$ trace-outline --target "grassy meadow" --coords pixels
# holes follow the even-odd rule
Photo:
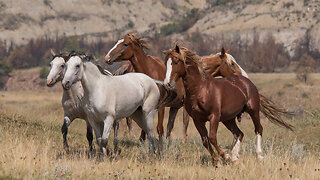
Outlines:
[[[320,179],[320,74],[311,74],[306,84],[296,80],[295,74],[248,74],[257,86],[260,92],[278,104],[296,112],[295,116],[287,119],[292,124],[296,127],[295,133],[269,123],[261,114],[264,129],[262,146],[265,159],[261,162],[255,158],[255,146],[256,142],[253,124],[247,115],[243,116],[242,122],[237,124],[245,134],[240,153],[240,160],[236,163],[229,163],[218,167],[212,164],[211,157],[202,144],[200,137],[191,119],[189,126],[187,143],[182,143],[182,110],[179,111],[173,131],[171,140],[165,140],[165,145],[162,152],[161,159],[157,157],[149,157],[147,144],[141,144],[138,140],[140,131],[135,122],[130,136],[124,119],[120,122],[119,138],[122,151],[120,155],[105,158],[105,162],[99,163],[96,157],[88,156],[88,144],[86,138],[86,128],[84,120],[75,120],[69,127],[69,134],[68,139],[71,150],[68,154],[63,148],[61,129],[63,118],[63,112],[61,104],[62,91],[48,91],[49,89],[38,91],[0,91],[0,179],[269,179]],[[224,148],[230,151],[233,138],[232,134],[220,123],[218,134],[218,142]],[[113,148],[112,135],[110,135],[109,145]]]

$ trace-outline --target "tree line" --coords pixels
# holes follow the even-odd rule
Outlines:
[[[285,69],[294,64],[299,72],[304,66],[308,66],[310,71],[314,71],[316,66],[320,61],[320,57],[319,53],[310,51],[308,47],[302,46],[295,50],[295,57],[290,57],[284,46],[276,42],[274,38],[270,35],[265,41],[261,42],[258,35],[255,36],[252,43],[244,43],[236,38],[231,41],[222,37],[213,37],[199,33],[201,32],[195,32],[184,36],[184,41],[171,40],[171,37],[164,34],[158,33],[153,36],[148,38],[150,49],[148,54],[163,57],[161,51],[170,48],[176,43],[180,43],[197,52],[200,56],[218,53],[222,46],[230,51],[240,65],[248,72],[274,72],[289,71]],[[18,46],[11,42],[8,48],[4,42],[0,40],[0,76],[6,75],[13,69],[29,68],[48,65],[51,58],[50,49],[53,49],[57,52],[68,52],[72,50],[81,50],[89,52],[93,54],[98,58],[104,56],[117,40],[105,42],[101,40],[93,42],[89,42],[85,38],[76,36],[68,37],[61,37],[51,38],[47,36],[32,40],[25,45]]]

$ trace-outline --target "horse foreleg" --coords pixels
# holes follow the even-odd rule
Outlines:
[[[87,121],[86,120],[87,130],[86,137],[88,141],[89,145],[89,148],[90,152],[93,152],[94,148],[93,145],[93,135],[92,128],[89,122]]]
[[[127,116],[126,121],[129,132],[129,137],[131,135],[132,127],[132,119],[128,117]]]
[[[97,140],[100,148],[100,152],[101,154],[100,159],[103,159],[103,148],[105,148],[107,152],[107,155],[110,155],[111,152],[108,146],[108,138],[110,134],[110,131],[112,127],[114,122],[114,118],[111,116],[107,116],[105,120],[104,119],[104,124],[102,133],[101,138],[100,136]]]
[[[169,118],[167,126],[167,131],[166,138],[170,138],[171,132],[174,126],[174,124],[177,112],[178,112],[179,108],[175,108],[171,107],[169,113]]]
[[[231,156],[231,161],[235,161],[239,159],[240,143],[241,143],[244,136],[243,132],[239,129],[236,123],[235,118],[234,119],[227,121],[223,122],[223,123],[227,128],[227,129],[231,131],[234,136],[234,138],[233,147],[231,152],[232,158]]]
[[[213,150],[213,149],[209,141],[208,134],[205,124],[205,123],[202,122],[198,120],[193,119],[193,121],[200,135],[204,146],[209,152],[211,156],[214,160],[215,162],[219,161],[219,157],[217,156]]]
[[[68,153],[69,151],[69,146],[67,141],[68,127],[73,120],[75,118],[69,118],[66,114],[64,117],[64,122],[61,128],[61,131],[63,135],[63,140],[64,148]]]
[[[222,148],[218,145],[217,140],[217,131],[220,119],[220,116],[218,115],[212,114],[210,117],[210,130],[209,139],[212,144],[216,149],[219,155],[225,159],[226,159],[226,157],[225,153]]]
[[[121,150],[118,146],[118,135],[119,125],[119,121],[117,120],[115,120],[113,124],[114,132],[114,151],[116,154],[120,154],[121,152]]]
[[[185,108],[183,108],[183,142],[186,142],[187,138],[187,130],[189,122],[189,116]]]

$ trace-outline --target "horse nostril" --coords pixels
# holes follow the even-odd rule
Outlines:
[[[53,80],[54,79],[47,79],[47,85],[50,85]]]

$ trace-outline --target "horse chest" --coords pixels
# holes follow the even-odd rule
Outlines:
[[[196,96],[197,95],[192,95],[188,97],[190,98],[186,98],[186,103],[185,101],[186,107],[186,109],[190,115],[194,118],[204,117],[207,114],[203,107],[204,107],[204,103],[205,103],[203,99]]]

